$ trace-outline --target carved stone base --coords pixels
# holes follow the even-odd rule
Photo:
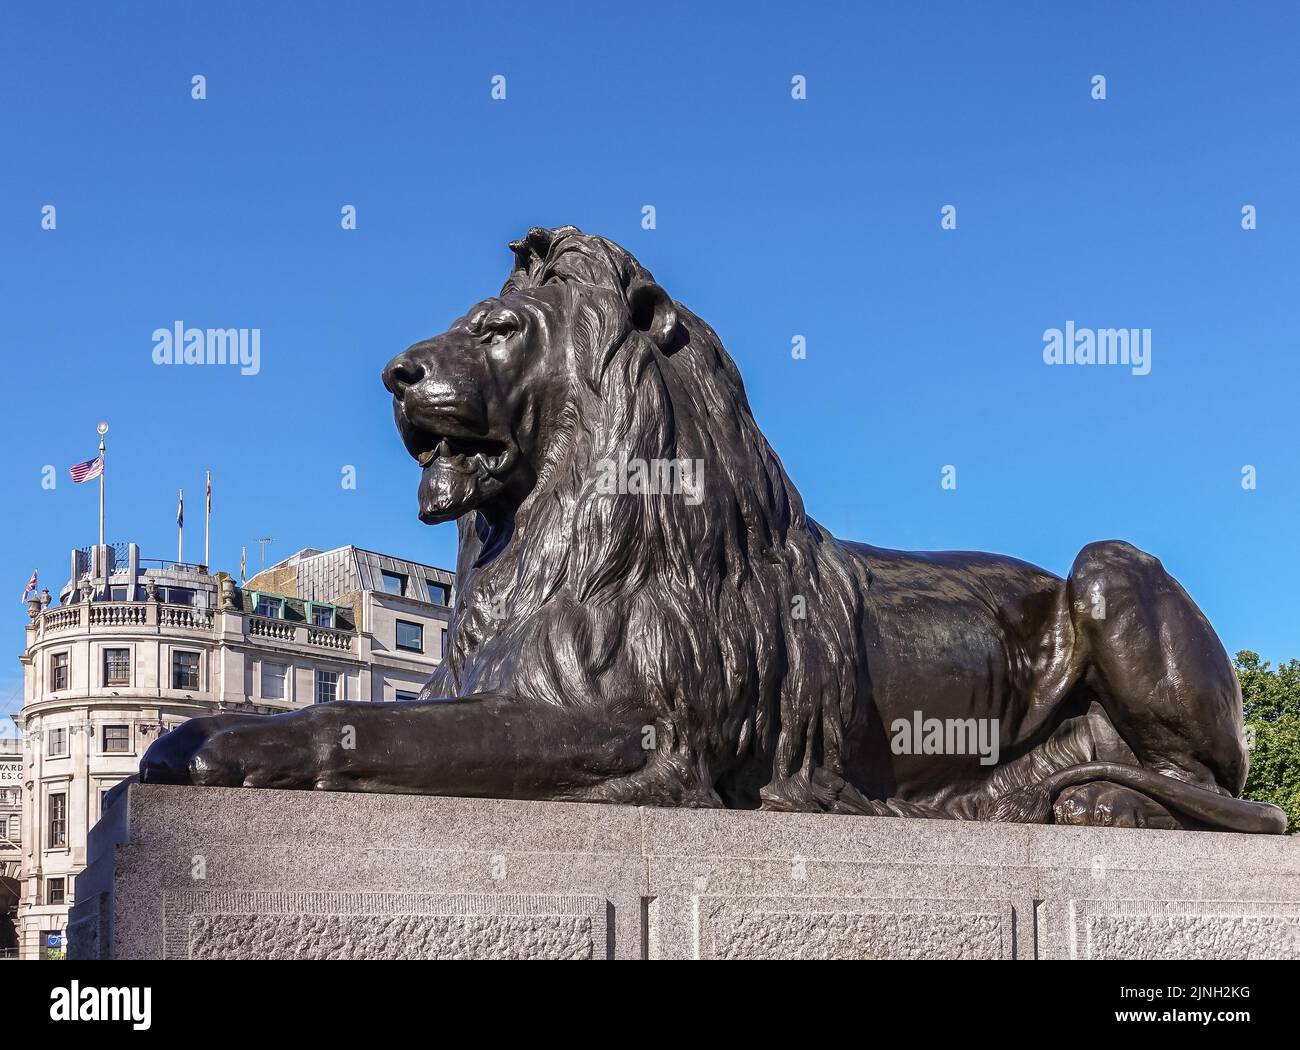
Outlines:
[[[1300,841],[1279,837],[747,812],[679,810],[407,796],[133,785],[90,834],[90,865],[78,879],[69,932],[75,958],[1170,958],[1300,958]]]

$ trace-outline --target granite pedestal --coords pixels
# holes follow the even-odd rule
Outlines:
[[[68,937],[73,958],[562,958],[566,959],[827,958],[1089,959],[1094,958],[1300,958],[1300,841],[1279,837],[709,810],[680,810],[412,796],[132,785],[90,834],[89,866],[78,878]]]

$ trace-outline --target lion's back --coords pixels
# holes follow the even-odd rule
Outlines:
[[[864,655],[870,663],[876,703],[888,707],[918,695],[917,668],[925,668],[926,688],[950,694],[955,702],[978,706],[980,697],[996,694],[995,680],[1026,686],[1042,640],[1039,632],[1063,585],[1060,577],[1030,563],[1001,555],[969,551],[920,552],[895,550],[856,543],[840,543],[845,557],[853,562],[864,594]]]

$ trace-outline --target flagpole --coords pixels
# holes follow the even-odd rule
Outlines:
[[[106,422],[102,422],[97,425],[97,430],[100,436],[99,449],[98,449],[101,462],[99,474],[100,487],[99,500],[99,544],[102,548],[105,543],[105,476],[106,466],[104,437],[110,428]]]
[[[211,496],[211,476],[209,470],[206,475],[205,504],[204,565],[210,569],[209,550],[210,526]]]

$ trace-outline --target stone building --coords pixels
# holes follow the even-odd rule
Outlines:
[[[0,959],[15,957],[17,948],[16,927],[21,863],[22,763],[22,744],[19,738],[0,735]]]
[[[20,862],[22,795],[22,742],[20,738],[11,736],[0,736],[0,877],[18,877]]]
[[[105,793],[135,770],[152,740],[189,717],[224,710],[273,713],[331,700],[389,701],[414,698],[443,655],[454,585],[452,572],[347,546],[326,552],[309,548],[265,569],[242,585],[201,565],[143,560],[135,543],[73,550],[68,580],[54,604],[48,592],[30,602],[24,654],[24,706],[15,719],[22,728],[19,840],[21,894],[16,929],[21,958],[59,958],[76,876],[86,864],[87,831],[98,821]]]

